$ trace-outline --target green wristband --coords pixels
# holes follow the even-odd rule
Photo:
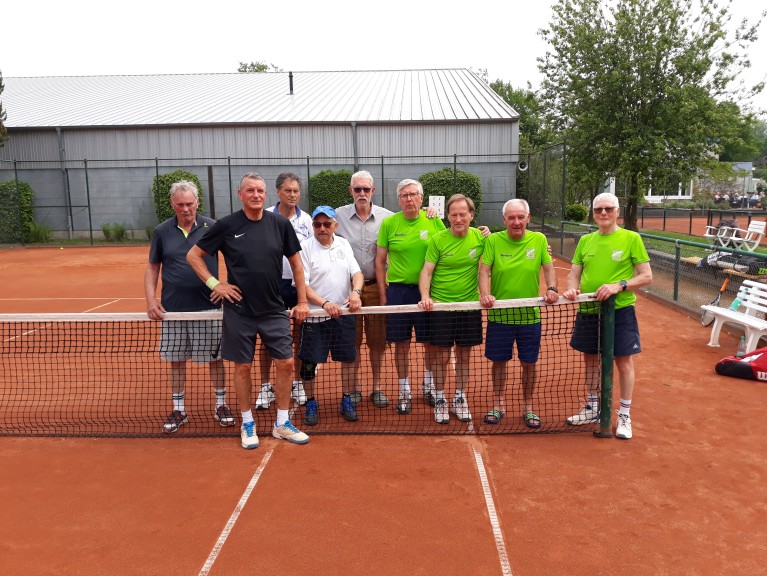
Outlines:
[[[213,290],[216,286],[220,284],[219,280],[212,276],[205,282],[205,283],[207,287],[211,290]]]

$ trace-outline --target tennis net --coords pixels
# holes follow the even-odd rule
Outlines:
[[[497,301],[491,313],[474,303],[435,304],[435,312],[422,313],[431,320],[440,312],[444,320],[431,323],[434,333],[471,326],[479,316],[481,343],[448,353],[412,340],[409,351],[410,406],[398,401],[403,390],[397,374],[398,361],[402,369],[403,345],[387,344],[381,360],[380,393],[373,395],[373,374],[365,338],[361,347],[361,364],[356,378],[348,363],[329,359],[312,370],[306,361],[303,371],[317,405],[317,424],[307,422],[307,406],[298,395],[291,403],[291,420],[308,433],[391,434],[486,434],[534,432],[576,432],[597,430],[597,423],[580,426],[567,425],[566,418],[580,410],[587,386],[583,355],[569,346],[578,305],[589,303],[589,295],[582,295],[578,304],[563,300],[548,306],[539,299]],[[187,419],[173,436],[214,436],[239,434],[240,417],[229,363],[224,361],[226,401],[235,417],[235,426],[224,428],[214,416],[217,407],[209,363],[181,362],[174,354],[194,337],[202,321],[217,335],[204,344],[213,350],[207,355],[218,353],[220,312],[167,314],[165,322],[150,321],[145,314],[0,314],[0,337],[3,343],[0,364],[0,436],[87,436],[146,437],[167,435],[166,420],[173,409],[172,382],[184,381],[184,409]],[[497,325],[506,322],[540,325],[541,335],[534,385],[526,398],[517,345],[511,362],[492,362],[486,358],[488,320]],[[303,329],[313,332],[314,341],[330,345],[344,361],[353,355],[354,344],[349,345],[348,333],[339,341],[323,313],[315,310]],[[388,328],[418,312],[417,306],[369,307],[347,319],[366,322],[383,317]],[[426,364],[432,365],[432,376],[444,382],[447,422],[439,424],[433,398],[442,399],[437,389],[424,385]],[[269,434],[275,416],[275,402],[254,412],[258,433]],[[254,404],[261,391],[257,353],[251,371]],[[342,410],[344,391],[349,392],[356,420]],[[496,372],[496,382],[505,381],[505,390],[494,389],[494,370],[501,371],[506,368],[505,378]],[[505,326],[502,339],[521,326]],[[456,388],[463,388],[462,400],[456,401]],[[510,346],[502,340],[500,349]]]

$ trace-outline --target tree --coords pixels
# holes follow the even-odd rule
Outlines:
[[[2,105],[2,101],[0,99],[0,147],[3,147],[6,140],[8,139],[7,130],[5,126],[6,114],[4,110]],[[2,73],[0,71],[0,96],[4,89],[4,85],[2,77]]]
[[[729,115],[729,121],[723,126],[723,130],[719,137],[722,148],[719,160],[723,162],[752,161],[758,160],[764,143],[763,133],[759,134],[764,125],[751,114],[742,115],[739,107],[734,102],[724,102],[719,105],[724,118]]]
[[[760,20],[753,27],[744,19],[733,32],[728,30],[730,0],[721,9],[716,0],[617,0],[607,3],[597,0],[558,0],[553,7],[553,16],[549,28],[539,31],[550,47],[538,63],[544,78],[541,95],[553,125],[564,133],[569,150],[568,165],[579,165],[589,176],[595,188],[610,175],[626,181],[627,206],[623,215],[626,228],[636,229],[637,203],[650,186],[691,178],[697,169],[715,162],[722,145],[717,140],[718,133],[731,117],[717,102],[738,101],[761,92],[762,84],[749,88],[732,84],[742,70],[750,65],[744,54],[749,44],[755,41]]]
[[[553,133],[546,127],[544,109],[539,97],[533,90],[529,82],[526,89],[516,89],[510,84],[499,79],[490,84],[491,88],[520,115],[520,153],[528,153],[551,144],[554,140]]]
[[[273,64],[266,64],[265,62],[258,61],[249,63],[241,62],[239,63],[238,72],[241,73],[246,73],[265,72],[269,71],[276,72],[282,72],[282,69]]]

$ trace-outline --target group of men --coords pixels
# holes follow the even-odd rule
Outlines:
[[[424,190],[417,180],[402,180],[396,192],[401,211],[395,214],[373,203],[374,180],[368,171],[353,174],[349,189],[354,203],[338,208],[318,206],[310,216],[300,209],[300,177],[291,173],[281,173],[276,182],[278,203],[266,209],[266,182],[256,172],[243,175],[238,191],[243,209],[216,222],[196,213],[199,192],[191,182],[177,182],[169,191],[175,216],[159,225],[154,232],[144,283],[149,317],[160,321],[165,312],[214,310],[223,304],[223,322],[163,322],[161,356],[171,363],[173,409],[163,427],[173,433],[188,420],[184,404],[185,361],[208,362],[216,399],[215,417],[221,426],[235,426],[235,419],[226,403],[224,359],[233,363],[234,383],[241,420],[241,445],[248,450],[259,446],[251,404],[251,368],[258,336],[261,340],[261,386],[254,406],[259,410],[277,404],[272,436],[305,445],[310,439],[289,420],[291,399],[304,407],[304,425],[318,424],[321,410],[313,388],[318,368],[330,356],[341,364],[342,395],[338,411],[347,421],[357,421],[357,406],[362,400],[359,373],[364,334],[372,378],[369,400],[378,409],[390,405],[382,386],[381,373],[387,342],[392,343],[399,386],[396,409],[400,415],[412,412],[409,363],[412,332],[424,347],[425,368],[421,392],[434,409],[435,422],[448,423],[451,411],[461,422],[471,420],[468,395],[470,350],[483,342],[481,311],[453,312],[433,311],[435,302],[477,301],[489,310],[484,354],[492,363],[494,407],[483,416],[486,424],[498,424],[505,416],[506,369],[516,343],[524,391],[524,423],[533,429],[542,426],[533,406],[541,332],[540,307],[493,309],[496,299],[539,297],[541,269],[547,286],[543,300],[550,305],[559,299],[555,272],[544,235],[526,229],[531,215],[526,201],[512,198],[503,207],[504,230],[493,234],[470,226],[476,212],[472,199],[457,193],[446,204],[449,228],[431,211],[422,211]],[[581,290],[595,293],[599,301],[618,293],[615,356],[621,383],[621,404],[616,436],[631,439],[630,405],[634,378],[631,357],[640,351],[638,327],[633,312],[634,290],[652,281],[648,258],[639,236],[617,227],[618,209],[616,196],[601,193],[594,201],[594,215],[600,231],[586,236],[578,244],[564,297],[575,301]],[[586,406],[567,421],[575,426],[599,419],[598,315],[582,304],[570,345],[584,353],[589,393]],[[416,304],[425,312],[387,315],[344,315],[341,310],[386,305]],[[449,363],[455,357],[455,395],[449,403],[444,395]],[[218,253],[222,254],[227,267],[227,280],[219,280]],[[161,301],[155,295],[161,270],[163,283]],[[310,309],[324,310],[325,316],[308,315]]]

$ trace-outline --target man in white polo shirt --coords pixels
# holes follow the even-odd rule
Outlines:
[[[301,259],[304,271],[307,297],[310,309],[324,309],[330,317],[310,318],[303,323],[299,357],[302,362],[301,374],[307,397],[304,419],[306,425],[316,425],[319,417],[319,406],[314,394],[314,381],[317,364],[326,363],[330,351],[333,360],[342,363],[341,379],[343,390],[340,412],[347,421],[356,421],[358,417],[355,406],[350,395],[354,384],[354,364],[356,356],[355,342],[356,338],[355,320],[353,316],[340,314],[346,305],[353,313],[361,309],[361,296],[364,278],[348,241],[334,234],[338,226],[335,210],[328,206],[318,206],[312,214],[313,237],[301,242]]]

